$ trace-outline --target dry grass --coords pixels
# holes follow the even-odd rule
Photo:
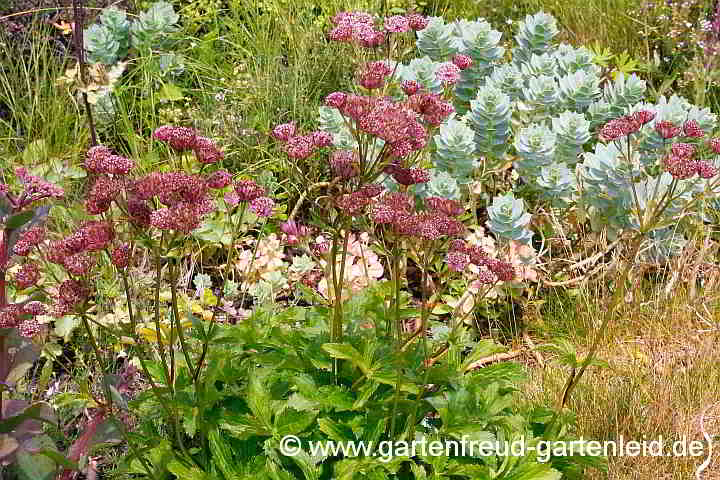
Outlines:
[[[608,343],[599,355],[609,363],[609,368],[590,370],[575,391],[568,406],[577,416],[577,434],[587,439],[614,440],[624,437],[625,441],[664,438],[667,444],[682,439],[704,441],[703,431],[715,439],[712,461],[699,478],[705,480],[720,480],[720,399],[720,303],[710,295],[717,295],[715,272],[706,270],[702,288],[698,288],[704,254],[695,249],[695,254],[689,250],[659,281],[648,287],[649,281],[635,277],[631,304],[626,305],[620,321],[611,326]],[[590,473],[590,479],[608,478],[613,480],[678,479],[696,478],[695,471],[706,457],[643,456],[631,457],[609,457],[609,473]],[[588,349],[607,294],[585,288],[581,296],[584,300],[575,304],[577,310],[542,320],[545,326],[565,332],[581,355]],[[526,392],[531,400],[554,404],[561,393],[567,374],[566,369],[550,358],[546,369],[532,368]],[[673,272],[679,272],[671,288],[666,289]]]

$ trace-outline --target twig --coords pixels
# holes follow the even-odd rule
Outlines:
[[[311,185],[301,194],[292,211],[287,220],[293,220],[297,214],[299,210],[310,191],[320,188],[325,187],[329,187],[335,184],[339,181],[339,177],[330,182],[317,182]]]
[[[72,0],[73,14],[74,18],[73,35],[81,81],[83,88],[87,87],[87,72],[84,53],[84,43],[83,39],[84,21],[84,5],[82,5],[82,0]],[[83,91],[81,94],[88,121],[91,138],[91,146],[96,146],[98,143],[96,130],[92,112],[88,98],[87,92]]]
[[[537,362],[541,367],[541,368],[545,368],[545,363],[543,358],[541,354],[537,350],[535,345],[533,341],[527,332],[528,331],[523,331],[523,338],[528,348],[533,356]]]
[[[523,352],[522,350],[512,350],[512,351],[494,354],[479,360],[470,364],[466,369],[466,371],[482,367],[488,364],[501,361],[509,360],[521,356]]]

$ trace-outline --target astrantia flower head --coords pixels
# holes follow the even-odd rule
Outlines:
[[[604,125],[600,130],[599,135],[600,139],[604,141],[613,141],[637,132],[643,125],[644,115],[635,116],[632,114],[611,120]]]
[[[12,328],[16,326],[21,319],[21,317],[24,313],[21,306],[17,304],[12,304],[0,307],[0,328]]]
[[[24,191],[22,204],[17,206],[20,208],[42,199],[50,197],[55,198],[60,198],[65,194],[63,189],[36,176],[29,174],[26,168],[22,167],[18,167],[15,171],[15,176],[24,185]]]
[[[207,164],[216,163],[224,158],[224,154],[210,138],[197,136],[193,150],[197,159],[200,163]]]
[[[124,243],[114,248],[111,254],[111,261],[113,265],[120,269],[125,268],[129,265],[130,261],[130,253],[131,249],[130,244]]]
[[[191,128],[165,125],[155,130],[152,135],[153,138],[167,143],[176,151],[184,151],[193,149],[196,145],[198,133],[195,129]]]
[[[189,175],[182,172],[154,172],[135,182],[131,189],[133,194],[142,200],[148,200],[156,196],[164,205],[171,206],[181,202],[197,202],[204,201],[207,196],[207,186],[205,181],[200,175]]]
[[[15,275],[15,285],[18,290],[22,290],[30,287],[36,284],[40,278],[40,273],[36,264],[32,263],[25,263]]]
[[[294,136],[289,139],[286,144],[286,153],[290,158],[299,159],[303,159],[307,158],[312,154],[316,147],[313,136],[311,135],[303,135],[301,136]]]
[[[407,194],[399,192],[390,192],[380,197],[373,206],[370,213],[370,217],[375,224],[393,224],[410,215],[412,211],[412,202],[410,198]]]
[[[212,189],[221,189],[231,184],[232,182],[232,175],[228,172],[224,170],[218,170],[207,177],[206,182],[207,186]]]
[[[329,162],[333,174],[343,180],[347,180],[356,176],[359,174],[358,165],[359,159],[357,153],[351,150],[336,150],[330,155]]]
[[[404,80],[401,85],[404,93],[409,96],[416,94],[420,90],[421,86],[417,81],[413,80]]]
[[[68,279],[61,284],[58,291],[59,301],[69,306],[74,306],[86,299],[89,295],[89,290],[81,283],[72,279]]]
[[[310,231],[309,228],[298,223],[291,219],[285,222],[280,225],[281,230],[287,235],[284,238],[284,242],[290,245],[295,245],[299,243],[302,239],[310,235]]]
[[[328,37],[333,41],[348,43],[355,43],[367,47],[373,47],[379,45],[384,39],[384,33],[376,30],[374,26],[373,18],[370,14],[363,12],[341,12],[333,17],[331,20],[335,27],[329,32]]]
[[[378,196],[385,190],[383,186],[379,184],[366,184],[357,191],[358,195],[361,195],[368,199],[371,199]]]
[[[333,137],[329,132],[323,131],[315,131],[310,134],[313,143],[315,147],[328,147],[332,145],[333,141]]]
[[[447,199],[438,197],[430,197],[425,200],[425,203],[428,209],[438,211],[450,217],[455,217],[461,215],[465,210],[459,203],[451,199]]]
[[[709,179],[715,177],[718,173],[717,167],[706,161],[698,161],[696,166],[697,172],[700,177],[704,179]]]
[[[705,132],[701,128],[696,120],[687,120],[683,125],[683,132],[686,137],[696,138],[700,138],[704,136]]]
[[[85,203],[87,212],[92,215],[97,215],[109,210],[111,203],[116,197],[122,189],[122,184],[118,181],[105,176],[99,176],[95,182],[89,192]]]
[[[467,55],[463,54],[456,54],[452,60],[453,64],[457,66],[460,70],[464,70],[468,68],[472,65],[472,58]]]
[[[334,92],[330,94],[325,98],[325,103],[327,106],[336,108],[340,109],[343,105],[347,97],[347,94],[342,92]]]
[[[655,123],[655,129],[660,136],[665,139],[669,139],[674,137],[680,134],[682,130],[680,127],[676,126],[671,122],[667,121],[659,121]]]
[[[275,203],[271,198],[267,197],[259,197],[251,201],[249,209],[258,216],[261,217],[266,218],[271,216]]]
[[[451,270],[458,272],[462,272],[467,266],[470,262],[470,258],[467,254],[459,252],[448,252],[446,256],[446,262]]]
[[[435,73],[436,78],[445,86],[453,85],[459,80],[460,76],[461,69],[453,63],[449,62],[443,62],[437,69]]]
[[[682,143],[674,143],[671,147],[671,151],[674,156],[686,159],[692,158],[695,152],[695,148],[692,144]]]
[[[19,238],[14,247],[14,253],[21,256],[25,256],[28,254],[32,247],[39,245],[45,238],[45,229],[41,226],[34,226],[20,234]]]
[[[41,326],[34,318],[30,318],[21,322],[18,326],[18,332],[20,336],[27,338],[31,338],[38,334],[41,330]]]
[[[720,154],[720,138],[713,138],[708,142],[708,146],[714,153],[719,154]]]
[[[422,183],[427,183],[430,179],[430,174],[428,170],[419,168],[405,168],[391,165],[385,168],[385,172],[391,175],[395,181],[402,185],[407,186]]]
[[[411,29],[417,31],[422,30],[426,28],[429,22],[428,18],[420,14],[416,13],[412,13],[407,16],[408,22]]]
[[[64,259],[63,265],[68,272],[74,275],[79,276],[87,275],[96,262],[93,257],[84,252],[69,256]]]
[[[339,197],[335,198],[335,206],[346,215],[351,216],[356,216],[362,212],[370,204],[370,199],[360,192],[354,192],[351,194],[345,194]]]
[[[401,33],[406,32],[410,30],[410,26],[407,17],[397,15],[386,18],[384,24],[385,28],[388,32],[395,33]]]
[[[186,202],[182,202],[167,208],[161,208],[151,213],[150,218],[150,225],[161,230],[171,230],[184,233],[188,233],[199,227],[204,215],[213,210],[213,204],[210,200],[193,203]]]
[[[421,115],[425,121],[431,125],[436,126],[440,125],[449,115],[455,111],[454,107],[449,102],[445,101],[440,94],[427,93],[423,92],[410,96],[407,101],[408,107]]]
[[[294,136],[296,131],[296,127],[295,122],[291,122],[278,125],[272,130],[272,136],[276,139],[282,141],[287,141]]]
[[[647,110],[641,110],[631,114],[632,118],[636,121],[642,125],[644,125],[648,123],[654,119],[657,113]]]
[[[665,158],[665,166],[668,172],[676,179],[680,180],[687,179],[693,176],[697,173],[697,163],[689,156],[683,156],[671,154]]]
[[[366,89],[375,89],[380,88],[384,85],[386,77],[393,71],[384,61],[374,61],[365,65],[365,67],[358,73],[358,83]]]
[[[43,315],[45,314],[47,310],[44,304],[39,301],[31,301],[23,305],[23,313],[34,316]]]
[[[234,187],[237,194],[239,202],[248,202],[256,199],[256,198],[264,196],[266,191],[263,187],[258,185],[255,181],[251,180],[241,180],[236,182]]]
[[[133,161],[127,158],[118,155],[114,155],[107,146],[98,145],[88,150],[84,165],[87,170],[94,173],[102,174],[125,175],[136,165]]]

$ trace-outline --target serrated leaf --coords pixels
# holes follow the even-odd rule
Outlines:
[[[355,436],[351,428],[347,425],[336,422],[329,418],[322,418],[317,420],[318,428],[331,439],[337,442],[355,441]]]
[[[313,424],[318,413],[297,410],[290,408],[285,408],[280,414],[275,417],[274,428],[275,426],[275,434],[279,436],[283,436],[291,434],[297,434],[302,432],[312,424]]]

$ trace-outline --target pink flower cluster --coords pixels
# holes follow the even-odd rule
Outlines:
[[[84,165],[87,170],[93,173],[101,174],[124,175],[128,174],[131,169],[135,167],[135,163],[131,160],[118,155],[114,155],[108,147],[102,145],[98,145],[89,149],[87,153]]]
[[[377,89],[383,87],[385,83],[385,79],[392,73],[392,70],[386,62],[382,61],[374,61],[366,64],[362,70],[358,73],[358,83],[363,87],[370,90],[373,89]]]
[[[41,226],[34,226],[22,233],[20,235],[13,249],[14,253],[21,256],[27,256],[32,248],[39,245],[45,239],[45,229]]]
[[[205,164],[214,163],[223,159],[224,154],[211,139],[201,136],[197,130],[191,128],[166,125],[158,128],[153,132],[152,136],[154,139],[168,143],[170,147],[179,152],[191,150],[195,153],[196,159],[200,162]]]
[[[335,206],[346,215],[351,216],[356,216],[365,211],[366,207],[372,202],[372,199],[379,195],[384,190],[381,186],[374,184],[366,185],[354,192],[349,194],[344,194],[335,198]]]
[[[482,268],[478,274],[478,282],[488,284],[494,284],[499,281],[512,281],[516,276],[515,269],[511,263],[491,257],[479,246],[469,244],[463,240],[454,240],[451,244],[446,258],[449,268],[454,271],[459,272],[463,271],[470,263]]]
[[[437,69],[435,73],[436,78],[440,81],[443,85],[448,86],[454,85],[458,81],[460,77],[461,69],[453,62],[443,62]]]
[[[65,194],[63,189],[36,176],[29,174],[26,168],[22,167],[18,167],[15,171],[15,176],[24,187],[24,190],[17,199],[10,198],[11,204],[18,210],[19,210],[32,203],[47,198],[61,198]],[[7,187],[5,186],[3,194],[7,194]]]
[[[0,308],[0,328],[17,328],[20,335],[26,337],[32,337],[40,331],[40,325],[35,318],[37,315],[41,315],[45,313],[45,309],[44,305],[37,301],[29,301],[31,302],[10,304]]]
[[[411,95],[408,99],[408,106],[422,117],[425,122],[433,126],[438,126],[451,114],[455,111],[454,107],[448,102],[443,99],[442,95],[422,92]]]
[[[654,119],[656,113],[646,110],[643,110],[611,120],[604,125],[600,130],[599,135],[600,139],[607,142],[614,141],[632,134],[640,130],[645,125]]]
[[[64,267],[70,277],[59,286],[58,293],[55,297],[55,303],[52,310],[52,315],[59,317],[69,313],[90,295],[87,277],[97,261],[93,254],[108,248],[115,237],[115,231],[110,223],[102,221],[90,221],[81,225],[75,232],[63,239],[51,242],[44,251],[47,260]]]
[[[337,92],[329,95],[326,100],[327,105],[337,108],[343,116],[352,120],[358,129],[364,132],[380,138],[386,142],[392,155],[400,158],[405,157],[412,152],[424,148],[428,140],[427,131],[420,121],[417,112],[404,103],[396,102],[389,98],[365,96]]]
[[[461,222],[437,209],[433,209],[418,212],[414,210],[412,200],[405,193],[387,193],[379,198],[373,205],[370,215],[371,220],[375,223],[381,225],[388,225],[396,234],[428,240],[436,240],[446,237],[455,237],[461,235],[465,232],[465,227]]]
[[[405,168],[395,163],[393,163],[384,168],[384,172],[392,176],[395,181],[401,185],[408,186],[421,183],[427,183],[430,179],[430,172],[426,169],[412,167],[410,168]]]
[[[15,285],[17,289],[22,290],[30,287],[34,285],[39,281],[40,277],[40,273],[36,264],[30,263],[25,263],[15,275]]]
[[[460,70],[464,70],[470,67],[473,63],[472,58],[467,55],[463,54],[456,54],[452,60],[453,64],[457,66]]]
[[[681,180],[691,178],[696,174],[702,178],[707,179],[714,177],[718,172],[716,167],[706,160],[695,159],[695,155],[696,151],[693,145],[685,143],[674,143],[671,147],[670,153],[665,159],[665,166],[668,172],[676,179]]]
[[[164,230],[173,230],[188,233],[198,227],[204,215],[214,210],[214,205],[208,194],[208,185],[207,180],[198,175],[191,175],[180,172],[170,172],[166,173],[154,172],[136,181],[129,189],[134,199],[143,202],[155,197],[167,207],[149,212],[149,225]]]
[[[290,122],[278,125],[272,130],[271,135],[278,140],[286,143],[285,150],[290,158],[299,159],[305,159],[312,155],[317,148],[332,146],[332,135],[327,132],[321,131],[315,131],[305,135],[298,135],[296,131],[296,126],[294,122]]]
[[[285,235],[283,242],[289,245],[296,245],[309,236],[311,232],[309,228],[298,223],[291,219],[280,225],[281,229]]]
[[[357,152],[350,150],[337,150],[332,152],[329,158],[330,167],[333,174],[343,180],[347,180],[356,176],[359,174],[359,158]]]
[[[387,34],[395,34],[404,33],[412,30],[419,31],[427,27],[429,20],[421,14],[413,13],[404,16],[396,15],[385,18],[381,27],[376,27],[372,14],[364,12],[352,11],[354,12],[340,12],[331,19],[334,26],[328,34],[330,40],[339,42],[356,44],[368,48],[376,47],[385,42]]]

